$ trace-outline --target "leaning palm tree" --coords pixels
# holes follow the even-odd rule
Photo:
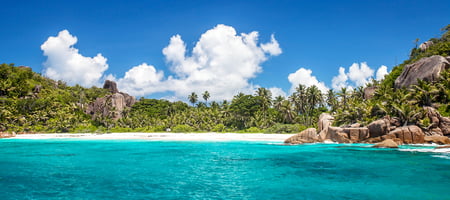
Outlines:
[[[194,92],[192,92],[188,97],[190,103],[192,103],[193,107],[198,100],[198,97],[196,93]]]

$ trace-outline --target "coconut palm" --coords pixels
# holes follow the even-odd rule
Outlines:
[[[206,107],[208,104],[208,100],[210,97],[210,93],[207,91],[205,91],[202,95],[202,96],[206,103]]]
[[[198,100],[198,97],[196,93],[194,92],[192,92],[188,97],[190,104],[191,102],[193,107]]]

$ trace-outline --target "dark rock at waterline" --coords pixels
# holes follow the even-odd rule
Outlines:
[[[411,126],[399,127],[392,131],[388,134],[384,136],[381,137],[384,139],[392,139],[399,138],[402,143],[407,144],[420,144],[425,143],[424,139],[425,135],[423,131],[419,127],[414,125],[409,125]]]
[[[396,89],[397,88],[407,87],[411,85],[416,84],[418,79],[427,81],[431,82],[433,81],[437,81],[440,76],[441,72],[450,67],[450,62],[444,57],[437,55],[433,55],[435,56],[427,57],[423,58],[414,63],[405,66],[402,73],[400,75],[395,81],[394,85]]]
[[[398,148],[398,144],[393,140],[391,139],[387,139],[374,145],[373,147],[378,148]]]
[[[445,136],[440,136],[437,135],[433,136],[425,136],[424,139],[425,142],[430,143],[438,144],[439,145],[450,144],[450,138],[449,138]]]
[[[321,142],[317,134],[317,132],[315,128],[309,128],[305,130],[296,135],[293,136],[289,138],[284,141],[285,143],[294,144],[312,143],[317,142]]]
[[[335,142],[342,143],[355,143],[360,142],[369,138],[369,131],[366,127],[352,128],[330,127],[332,126],[328,127],[328,132],[330,136],[330,138],[329,139]]]

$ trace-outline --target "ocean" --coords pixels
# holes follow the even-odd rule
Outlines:
[[[443,151],[437,151],[425,146],[403,146],[399,149],[375,149],[366,144],[316,144],[289,146],[270,142],[187,142],[131,140],[96,140],[62,139],[30,140],[22,139],[1,139],[0,144],[0,200],[11,199],[421,199],[450,199],[450,153]]]

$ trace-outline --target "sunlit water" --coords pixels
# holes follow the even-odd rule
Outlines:
[[[404,147],[399,150],[370,148],[370,145],[355,144],[351,145],[323,144],[288,146],[267,142],[164,142],[128,140],[87,140],[65,139],[33,140],[3,139],[0,143],[0,199],[422,199],[450,199],[450,154],[445,151],[435,151],[430,147]]]

